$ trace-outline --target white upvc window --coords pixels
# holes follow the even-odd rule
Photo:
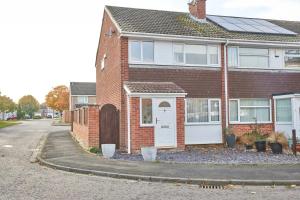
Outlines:
[[[300,49],[289,49],[285,50],[285,67],[288,68],[300,68]]]
[[[233,123],[271,123],[272,121],[272,113],[271,115],[272,109],[271,100],[267,99],[230,99],[229,106],[229,114],[230,122]]]
[[[153,124],[153,112],[152,99],[150,98],[140,98],[140,126],[152,126]]]
[[[184,44],[173,44],[173,58],[175,63],[177,64],[181,64],[185,63],[184,48]]]
[[[88,97],[86,96],[78,96],[77,99],[78,104],[88,104]]]
[[[186,66],[219,66],[220,55],[219,48],[217,45],[194,45],[184,44],[174,43],[173,46],[173,60],[174,64],[182,64]]]
[[[186,100],[186,104],[185,108],[186,112],[185,119],[186,124],[219,124],[221,121],[221,112],[220,99],[212,99],[192,98],[187,98]]]
[[[232,47],[228,47],[228,66],[231,67],[238,67],[239,65],[239,48],[234,46],[230,46]]]
[[[239,56],[240,66],[238,67],[245,68],[269,68],[269,49],[250,48],[239,48]]]
[[[232,47],[228,47],[228,65],[229,67],[248,68],[258,68],[265,69],[270,67],[270,63],[269,60],[270,58],[269,53],[269,49],[265,48],[260,48]]]
[[[287,98],[285,99],[277,99],[275,100],[276,114],[276,122],[281,123],[292,123],[292,105],[291,98]]]
[[[130,62],[143,63],[154,63],[154,42],[152,41],[137,41],[131,40],[133,41],[129,41],[129,56]]]

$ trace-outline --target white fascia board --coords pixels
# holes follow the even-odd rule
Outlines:
[[[250,40],[240,39],[235,39],[219,38],[201,37],[191,36],[173,35],[161,34],[145,33],[141,33],[137,32],[135,33],[127,32],[123,31],[125,32],[121,32],[120,36],[139,39],[138,38],[144,39],[142,38],[149,39],[165,40],[178,41],[189,41],[213,43],[224,43],[229,42],[230,44],[239,45],[252,45],[263,46],[282,47],[300,47],[300,42],[291,42],[271,41]]]
[[[131,97],[162,97],[160,98],[167,97],[184,97],[188,94],[186,93],[129,93],[131,94],[127,94]]]
[[[120,27],[116,21],[111,13],[107,7],[106,5],[104,9],[105,11],[108,15],[117,29],[120,34],[122,31]]]
[[[273,96],[273,99],[276,99],[274,100],[278,99],[282,99],[295,98],[293,97],[300,95],[298,94],[299,95],[291,94],[286,94],[288,95],[283,95]]]

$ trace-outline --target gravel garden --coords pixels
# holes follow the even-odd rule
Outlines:
[[[263,134],[260,130],[258,126],[255,126],[251,132],[243,134],[240,137],[236,137],[232,129],[225,129],[225,136],[227,147],[215,147],[189,148],[184,151],[173,152],[169,151],[158,151],[153,147],[146,147],[141,149],[141,154],[130,155],[119,152],[115,153],[111,159],[137,161],[154,161],[159,162],[182,163],[220,164],[300,164],[300,152],[297,157],[293,153],[292,148],[291,139],[286,138],[284,133],[274,132],[270,134]],[[299,144],[295,146],[299,148]]]

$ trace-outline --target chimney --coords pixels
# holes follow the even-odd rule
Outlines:
[[[188,2],[190,14],[197,19],[201,21],[206,21],[206,0],[192,0],[189,4]]]

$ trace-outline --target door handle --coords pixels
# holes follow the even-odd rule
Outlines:
[[[156,124],[157,124],[159,120],[158,120],[156,116]]]

